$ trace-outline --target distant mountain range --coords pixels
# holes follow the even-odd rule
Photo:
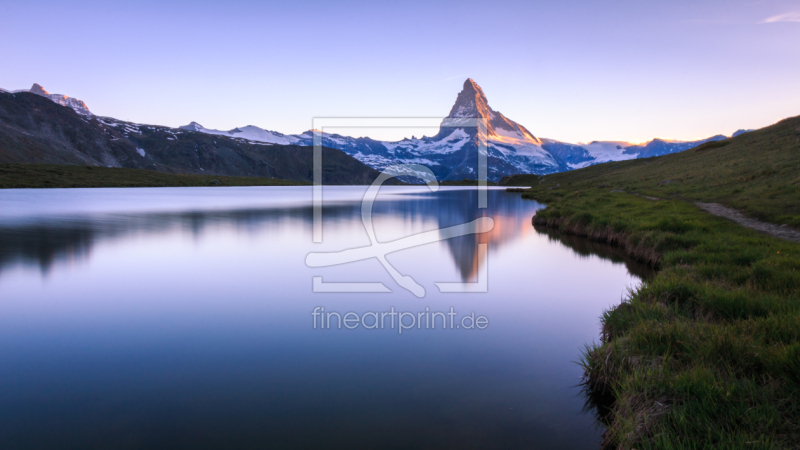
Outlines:
[[[507,175],[523,173],[544,174],[565,171],[605,162],[657,156],[687,150],[709,141],[727,139],[725,135],[716,135],[702,140],[686,142],[656,139],[638,146],[627,142],[597,141],[586,144],[571,144],[552,139],[538,138],[526,128],[491,108],[481,87],[473,79],[467,79],[445,121],[450,125],[458,118],[484,118],[488,124],[485,136],[478,134],[477,128],[442,126],[434,137],[413,138],[395,142],[380,141],[364,137],[358,138],[326,133],[321,134],[323,145],[341,150],[370,166],[379,170],[396,163],[423,164],[429,166],[440,180],[474,179],[477,175],[479,139],[485,139],[488,152],[488,178],[494,182]],[[179,128],[210,134],[230,136],[259,142],[280,144],[313,145],[313,131],[295,135],[286,135],[251,125],[227,131],[206,128],[195,122]],[[737,133],[749,131],[740,129]]]
[[[312,148],[293,145],[274,145],[237,138],[211,135],[166,127],[136,124],[92,115],[80,101],[63,103],[48,96],[25,91],[13,93],[7,91],[0,94],[0,163],[39,163],[148,169],[169,173],[183,173],[269,177],[309,183],[313,180]],[[378,172],[339,150],[323,147],[322,180],[324,184],[369,184],[378,176]]]
[[[488,180],[495,181],[512,174],[546,174],[566,171],[599,163],[657,156],[683,151],[710,141],[726,139],[725,135],[717,135],[702,140],[685,142],[657,139],[638,145],[619,141],[594,141],[588,144],[575,144],[537,137],[526,128],[491,108],[483,91],[474,80],[468,78],[437,135],[391,142],[375,140],[367,137],[356,138],[320,132],[323,146],[339,150],[375,170],[381,170],[390,165],[399,163],[427,165],[442,180],[476,179],[478,172],[478,151],[483,141],[488,152]],[[196,135],[215,136],[225,139],[225,145],[246,146],[253,150],[253,159],[260,152],[272,152],[279,147],[307,147],[313,145],[314,131],[288,135],[250,125],[226,131],[205,128],[196,122],[174,129],[165,127],[141,125],[93,115],[83,101],[57,94],[50,94],[37,84],[29,90],[12,93],[33,93],[72,109],[84,118],[84,122],[102,127],[106,136],[112,130],[123,135],[141,158],[154,158],[155,152],[183,149],[183,137]],[[228,162],[216,164],[191,163],[171,157],[150,164],[150,168],[192,173],[207,173],[211,170],[222,175],[255,175],[251,166]],[[482,133],[476,127],[458,126],[460,119],[484,118],[488,126]],[[214,150],[222,161],[227,150],[221,147]],[[162,139],[152,140],[154,133],[162,133]],[[118,163],[117,159],[111,158],[100,163]],[[275,172],[265,176],[280,177]],[[738,130],[735,135],[751,130]],[[212,139],[212,146],[221,145]]]

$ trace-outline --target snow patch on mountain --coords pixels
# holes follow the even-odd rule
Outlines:
[[[221,135],[253,141],[272,144],[287,145],[295,144],[300,138],[293,136],[286,136],[278,132],[269,131],[258,127],[250,125],[227,131],[212,129],[208,129],[196,122],[192,122],[188,125],[178,127],[183,130],[202,132],[208,134]]]
[[[619,161],[637,158],[637,154],[626,154],[625,149],[631,146],[631,143],[620,141],[594,141],[590,143],[581,145],[593,158],[593,160],[584,164],[576,165],[575,168],[583,167],[590,165],[613,161]]]

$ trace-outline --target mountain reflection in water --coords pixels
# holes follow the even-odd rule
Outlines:
[[[602,432],[580,398],[578,360],[582,347],[598,337],[600,315],[646,274],[612,249],[534,229],[530,220],[541,205],[502,190],[488,191],[488,209],[478,209],[475,189],[445,188],[434,194],[421,187],[386,186],[374,206],[374,225],[378,241],[387,242],[489,216],[495,221],[491,232],[422,245],[389,254],[386,259],[402,274],[413,277],[427,292],[423,299],[399,287],[376,259],[311,269],[304,263],[309,252],[334,252],[371,245],[360,216],[364,187],[325,187],[323,243],[313,244],[310,187],[0,190],[0,434],[3,448],[254,448],[270,445],[281,448],[490,448],[595,449]],[[375,329],[313,328],[311,311],[319,307],[343,313],[447,311],[488,317],[486,329]],[[392,293],[314,293],[311,279],[319,275],[332,282],[383,282]],[[439,282],[473,281],[487,275],[487,292],[445,293],[433,287]],[[487,242],[488,255],[477,250]]]
[[[104,241],[123,240],[137,234],[165,234],[173,232],[188,233],[199,240],[210,227],[225,227],[241,233],[260,232],[278,227],[299,228],[307,232],[310,240],[312,225],[312,208],[308,205],[296,205],[228,210],[202,210],[174,213],[151,212],[103,214],[62,214],[52,217],[31,217],[19,224],[8,221],[0,222],[0,272],[12,265],[38,266],[44,277],[58,264],[74,265],[90,258],[94,246]],[[487,243],[493,251],[532,231],[530,224],[518,219],[520,200],[518,196],[499,191],[492,191],[488,209],[477,209],[477,191],[444,190],[435,194],[426,192],[407,194],[395,199],[385,199],[376,203],[373,209],[376,232],[380,241],[382,234],[381,223],[390,218],[395,220],[399,217],[405,222],[426,224],[424,230],[442,228],[468,222],[480,216],[490,216],[494,221],[494,227],[490,232],[470,235],[444,240],[463,281],[474,281],[479,269],[485,262],[479,259],[478,244]],[[361,221],[361,205],[357,198],[349,202],[323,206],[323,217],[326,222]],[[532,214],[539,205],[534,202],[526,201]]]

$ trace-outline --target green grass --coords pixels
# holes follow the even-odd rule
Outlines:
[[[798,448],[800,440],[800,245],[771,237],[704,212],[693,204],[694,200],[715,202],[744,210],[747,214],[779,223],[800,224],[800,196],[796,195],[800,154],[793,137],[800,121],[794,118],[768,128],[683,153],[644,160],[605,164],[568,173],[527,178],[533,187],[522,195],[549,204],[533,218],[536,224],[614,244],[639,259],[659,267],[656,275],[630,294],[623,303],[602,315],[601,341],[587,348],[583,361],[588,393],[593,397],[610,394],[614,401],[610,411],[601,411],[608,420],[607,448],[644,449],[747,449]]]
[[[0,188],[66,188],[89,187],[173,187],[206,186],[286,186],[307,184],[272,178],[250,177],[236,177],[209,175],[181,174],[172,174],[148,170],[120,168],[108,168],[91,166],[54,165],[44,164],[0,164]]]
[[[552,187],[562,184],[562,190],[591,189],[623,190],[650,196],[708,202],[717,202],[740,210],[749,216],[775,223],[800,227],[800,116],[779,122],[772,126],[744,134],[728,140],[711,142],[680,153],[658,157],[616,162],[598,165],[575,171],[542,176],[524,175],[510,177],[503,181],[506,185]]]

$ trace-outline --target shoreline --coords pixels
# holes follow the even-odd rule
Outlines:
[[[0,164],[0,189],[47,188],[113,188],[158,187],[210,187],[233,186],[304,186],[310,183],[263,177],[239,177],[197,174],[175,174],[143,169],[46,164]]]
[[[607,425],[601,448],[661,448],[666,444],[737,448],[749,442],[769,443],[766,447],[784,447],[797,437],[795,425],[800,414],[784,400],[800,401],[795,365],[800,369],[800,304],[797,300],[800,287],[800,249],[796,244],[773,237],[708,213],[691,202],[674,199],[651,200],[626,192],[534,188],[521,195],[549,205],[532,218],[533,225],[612,245],[634,259],[657,269],[654,277],[632,291],[618,305],[606,311],[601,319],[600,342],[586,347],[583,358],[585,396],[599,421]],[[793,331],[776,337],[773,328],[792,327]]]

